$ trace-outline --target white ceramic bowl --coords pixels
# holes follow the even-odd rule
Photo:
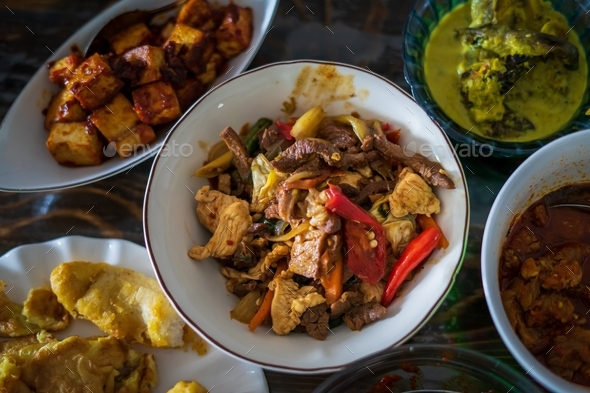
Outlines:
[[[501,250],[512,222],[534,202],[550,192],[568,184],[580,182],[590,182],[590,129],[565,136],[543,147],[528,158],[510,177],[498,194],[488,216],[484,232],[482,248],[482,280],[487,303],[497,330],[508,349],[525,371],[546,388],[554,392],[587,393],[589,389],[564,380],[545,367],[528,351],[510,325],[501,301],[499,282],[499,263]]]
[[[187,158],[161,150],[154,163],[148,184],[144,206],[144,228],[146,244],[157,276],[165,292],[184,319],[211,342],[234,356],[256,363],[266,368],[295,373],[316,373],[334,371],[362,357],[404,342],[421,327],[437,308],[450,288],[461,263],[466,241],[469,218],[468,199],[464,173],[446,135],[405,92],[387,80],[360,68],[334,63],[336,73],[316,74],[326,64],[312,61],[296,61],[269,65],[243,74],[213,89],[196,104],[171,131],[165,143],[171,146],[194,146],[193,154]],[[367,326],[360,332],[354,332],[342,325],[323,342],[303,334],[279,336],[262,328],[251,334],[246,326],[229,318],[229,312],[239,300],[226,290],[219,264],[213,259],[196,262],[186,255],[194,244],[205,244],[211,235],[196,219],[194,193],[208,182],[190,176],[206,160],[206,149],[200,148],[204,143],[209,146],[220,140],[219,132],[228,125],[239,130],[246,121],[252,124],[260,117],[278,118],[281,114],[282,104],[291,94],[302,69],[310,70],[310,77],[296,85],[305,87],[297,98],[297,115],[322,102],[329,115],[358,111],[365,118],[378,118],[402,128],[401,144],[415,149],[428,142],[437,153],[437,158],[455,181],[456,190],[435,189],[442,205],[439,223],[450,242],[450,247],[443,251],[436,251],[425,267],[403,291],[402,296],[391,305],[385,318]],[[347,100],[330,101],[331,95],[347,95]],[[331,90],[329,80],[340,80]],[[322,83],[324,88],[315,90]]]
[[[49,48],[53,53],[30,80],[13,104],[0,125],[0,191],[25,192],[36,192],[84,185],[130,169],[154,155],[162,145],[165,135],[158,135],[158,139],[138,154],[127,158],[114,157],[97,166],[72,168],[59,165],[52,157],[45,145],[48,133],[44,128],[44,116],[42,112],[48,105],[52,95],[59,91],[59,87],[49,80],[46,64],[51,61],[58,60],[70,54],[72,45],[77,45],[82,50],[93,36],[109,21],[119,14],[137,9],[156,9],[171,2],[171,0],[122,0],[117,2],[86,24],[58,48]],[[215,84],[225,81],[245,70],[257,52],[269,28],[278,4],[278,0],[235,0],[236,5],[252,7],[254,17],[254,31],[250,49],[231,60],[228,64],[228,72],[218,77]],[[228,4],[231,0],[220,0],[212,3]]]

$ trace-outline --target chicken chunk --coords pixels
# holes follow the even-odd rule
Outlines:
[[[4,292],[6,285],[5,281],[0,280],[0,337],[21,337],[36,333],[42,330],[53,331],[63,330],[69,325],[70,317],[66,310],[57,301],[56,295],[47,288],[31,289],[23,306],[13,302],[9,298]]]
[[[77,261],[61,264],[52,271],[50,279],[52,288],[61,304],[74,316],[92,321],[102,330],[116,338],[125,340],[131,343],[135,342],[156,347],[179,347],[183,345],[183,330],[184,324],[163,293],[157,281],[132,270],[103,263],[81,262]]]
[[[209,186],[204,186],[196,193],[195,200],[199,203],[196,212],[199,220],[209,231],[213,233],[219,224],[221,213],[231,204],[242,201],[242,200],[234,196],[231,196],[215,190],[211,190]]]
[[[414,220],[404,218],[402,219],[392,219],[392,215],[388,215],[388,219],[382,224],[387,239],[392,248],[393,253],[397,258],[413,238],[417,237],[416,226]]]
[[[275,333],[279,335],[286,335],[296,327],[301,322],[300,318],[307,309],[325,302],[325,298],[316,292],[315,287],[309,286],[300,287],[290,278],[292,274],[286,271],[273,279],[269,284],[269,289],[274,291],[274,295],[271,307],[272,327]]]
[[[197,260],[201,260],[212,256],[218,258],[229,257],[233,254],[252,223],[252,218],[249,213],[249,206],[247,202],[243,200],[238,200],[223,209],[219,215],[219,220],[211,238],[205,246],[194,246],[189,252],[190,257]]]
[[[412,170],[406,167],[401,172],[399,176],[399,180],[396,185],[393,192],[389,195],[389,201],[392,215],[399,218],[411,214],[425,214],[429,216],[440,212],[440,202],[433,192],[429,185],[425,182],[423,178]]]
[[[526,325],[530,327],[541,327],[556,322],[564,324],[571,323],[577,319],[577,315],[574,314],[574,306],[570,300],[565,295],[558,293],[544,293],[539,296],[531,305],[525,315]]]
[[[590,365],[590,330],[585,329],[578,327],[574,327],[567,334],[556,337],[554,341],[554,347],[547,355],[547,364],[561,376],[566,379],[572,380],[574,372],[586,368]]]
[[[538,276],[541,285],[544,289],[557,290],[574,287],[579,284],[582,278],[582,270],[581,266],[584,261],[590,254],[590,245],[582,244],[575,244],[565,246],[558,250],[550,250],[541,257],[537,259],[530,258],[526,260],[521,269],[521,275],[524,277],[531,277]]]
[[[551,337],[542,329],[529,328],[524,322],[523,311],[516,298],[516,291],[512,290],[506,290],[501,293],[502,298],[502,302],[508,318],[509,322],[514,330],[518,334],[526,348],[530,350],[534,354],[538,354],[550,347]]]

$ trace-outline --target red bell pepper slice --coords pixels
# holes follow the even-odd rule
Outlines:
[[[291,135],[292,125],[287,124],[279,121],[276,121],[276,125],[277,125],[280,131],[280,133],[285,139],[289,140],[293,140],[295,138]]]
[[[382,129],[384,132],[386,139],[390,142],[394,144],[398,144],[400,136],[401,130],[402,129],[391,129],[388,124],[387,131],[386,129],[382,127]]]
[[[343,231],[346,250],[347,265],[360,279],[370,284],[374,284],[380,281],[385,273],[386,259],[386,238],[383,228],[376,219],[345,196],[341,189],[333,184],[329,184],[329,189],[325,191],[328,199],[325,205],[327,210],[338,215],[344,219]],[[368,235],[372,231],[375,235],[374,239],[369,239]]]
[[[385,288],[381,303],[386,308],[393,300],[397,290],[411,271],[417,267],[437,246],[441,238],[442,234],[440,230],[436,227],[428,227],[408,244],[400,256],[397,262],[394,266],[388,278]]]

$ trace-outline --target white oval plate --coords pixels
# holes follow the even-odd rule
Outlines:
[[[425,323],[445,297],[460,266],[466,241],[469,218],[467,188],[462,168],[446,135],[426,114],[410,96],[388,80],[357,67],[332,63],[341,75],[352,75],[357,95],[344,101],[324,102],[324,109],[331,115],[358,111],[364,118],[377,118],[402,128],[401,144],[415,151],[428,142],[436,158],[451,175],[457,186],[455,190],[435,189],[442,205],[438,220],[450,244],[449,249],[435,251],[423,270],[403,289],[402,296],[392,303],[385,318],[365,327],[359,332],[353,332],[343,325],[333,330],[325,341],[317,341],[305,334],[275,335],[267,326],[251,334],[246,326],[230,318],[229,314],[239,299],[228,292],[218,263],[212,259],[197,262],[188,257],[187,252],[193,245],[207,243],[211,235],[198,221],[195,211],[194,193],[207,182],[191,176],[207,157],[205,150],[198,147],[204,142],[210,145],[220,140],[219,132],[228,125],[239,130],[246,121],[252,124],[260,117],[275,118],[281,114],[282,103],[289,97],[302,68],[306,66],[316,67],[322,62],[296,61],[268,65],[245,73],[212,90],[198,102],[170,132],[167,143],[180,145],[189,144],[194,147],[191,157],[158,153],[148,183],[144,208],[144,229],[147,248],[162,287],[185,320],[213,343],[236,357],[256,363],[268,369],[294,373],[318,373],[334,371],[360,358],[406,341]],[[322,97],[309,93],[309,99],[298,97],[296,117]],[[322,89],[323,99],[331,94]],[[194,302],[205,297],[208,302]]]
[[[88,184],[127,170],[153,156],[163,144],[164,135],[160,134],[155,142],[136,156],[127,158],[114,157],[97,166],[72,168],[59,165],[52,157],[45,145],[48,133],[44,128],[44,116],[42,112],[47,106],[53,94],[59,92],[59,87],[49,80],[45,64],[62,58],[70,54],[72,45],[77,45],[82,49],[106,23],[119,14],[137,9],[155,9],[172,2],[172,0],[122,0],[109,7],[85,25],[68,39],[44,64],[30,80],[11,107],[0,126],[0,191],[25,192],[34,192],[66,188]],[[278,0],[235,0],[236,4],[253,8],[254,29],[251,47],[228,63],[228,72],[213,83],[218,84],[229,79],[245,70],[257,52],[269,28],[278,4]],[[228,4],[231,0],[220,0],[211,3]]]
[[[31,288],[49,285],[50,272],[61,263],[77,260],[96,262],[106,262],[110,264],[132,269],[149,277],[155,278],[145,248],[128,241],[117,239],[101,239],[78,236],[69,236],[42,243],[24,245],[13,249],[0,257],[0,278],[7,283],[6,291],[11,299],[16,302],[23,302]],[[193,350],[185,351],[181,349],[155,349],[140,345],[133,345],[137,350],[154,354],[157,366],[159,382],[153,392],[162,393],[173,387],[179,380],[196,380],[206,388],[221,393],[269,393],[265,378],[261,369],[253,365],[238,361],[209,345],[207,355],[200,356]],[[66,330],[53,334],[61,339],[73,335],[87,337],[105,334],[89,321],[74,320]]]

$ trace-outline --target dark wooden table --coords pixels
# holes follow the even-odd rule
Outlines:
[[[412,0],[281,0],[273,26],[250,68],[277,61],[297,59],[318,59],[349,63],[368,68],[407,89],[402,70],[401,47],[403,26],[412,4]],[[69,235],[122,238],[144,245],[141,212],[145,187],[152,160],[135,167],[129,172],[87,186],[60,191],[29,194],[0,193],[0,254],[22,244],[44,241],[63,236],[73,227]],[[482,232],[490,208],[498,191],[509,175],[518,165],[517,161],[478,157],[461,157],[467,177],[472,207],[468,250],[463,267],[451,292],[438,311],[410,342],[419,343],[444,343],[470,348],[492,356],[524,373],[502,343],[491,320],[484,298],[480,274],[480,256]],[[64,0],[3,0],[0,11],[0,121],[21,90],[36,70],[44,64],[51,52],[87,21],[110,4],[107,0],[68,1]],[[328,376],[296,376],[266,371],[270,392],[275,393],[310,392]],[[91,213],[85,214],[91,206],[95,206]]]

